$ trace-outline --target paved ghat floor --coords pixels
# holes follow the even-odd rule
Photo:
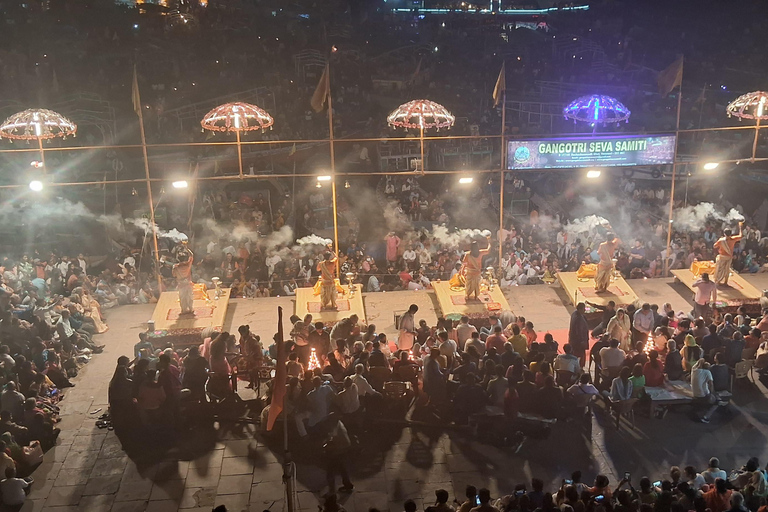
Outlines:
[[[576,469],[582,470],[587,481],[599,472],[606,473],[614,484],[628,470],[636,480],[645,475],[655,478],[667,473],[670,465],[693,465],[703,470],[710,455],[718,456],[727,470],[744,463],[749,456],[757,456],[763,464],[768,461],[768,402],[764,385],[737,384],[735,401],[724,411],[718,411],[709,426],[693,422],[685,409],[671,412],[661,421],[638,414],[634,431],[623,424],[619,431],[600,409],[591,421],[556,425],[547,440],[528,439],[517,453],[484,443],[482,431],[476,437],[457,430],[442,431],[426,427],[405,427],[392,423],[380,422],[349,461],[355,491],[341,500],[348,510],[366,512],[371,507],[399,512],[404,499],[415,499],[420,507],[431,505],[437,488],[446,488],[452,496],[461,497],[466,484],[489,487],[494,496],[512,491],[514,485],[536,476],[553,486]],[[62,431],[57,446],[45,455],[44,463],[32,474],[36,480],[24,511],[143,511],[210,510],[214,505],[225,504],[231,512],[284,509],[280,446],[254,435],[255,426],[199,425],[183,436],[168,437],[161,432],[147,440],[147,447],[127,456],[114,432],[96,428],[95,419],[107,409],[107,387],[118,355],[129,355],[154,307],[148,305],[123,307],[107,312],[110,330],[99,338],[108,347],[83,368],[62,404]],[[556,287],[534,286],[513,289],[507,294],[513,310],[533,321],[540,330],[567,328],[568,312]],[[294,309],[290,298],[232,301],[228,317],[231,330],[246,322],[264,339],[270,339],[275,329],[277,305],[284,307],[286,319]],[[397,292],[365,296],[369,319],[386,332],[392,333],[393,310],[402,311],[411,301],[420,304],[422,316],[432,323],[436,314],[428,293]],[[298,510],[317,511],[318,496],[325,491],[325,473],[301,447],[297,447]],[[688,293],[665,280],[631,281],[641,299],[661,303],[671,301],[677,310],[686,307]],[[768,288],[768,275],[749,276],[758,289]]]

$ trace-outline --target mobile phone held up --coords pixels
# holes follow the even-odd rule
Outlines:
[[[624,475],[624,480],[629,481],[631,476],[630,472],[625,472]]]

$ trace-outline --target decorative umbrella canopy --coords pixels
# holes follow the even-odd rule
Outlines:
[[[578,98],[565,107],[563,111],[565,118],[588,123],[592,126],[600,124],[605,126],[609,123],[618,123],[622,121],[628,122],[631,112],[620,102],[613,97],[601,95],[592,95]]]
[[[59,137],[63,138],[76,134],[77,127],[73,122],[56,112],[45,109],[29,109],[10,116],[0,127],[0,137],[18,140],[36,140],[40,141]]]
[[[265,111],[257,106],[251,104],[239,102],[222,104],[215,108],[205,115],[201,122],[202,128],[213,131],[228,132],[237,132],[257,130],[265,130],[273,125],[274,119]]]
[[[414,100],[399,106],[387,118],[388,124],[396,127],[411,128],[423,128],[421,129],[451,127],[455,121],[455,117],[443,106],[437,103],[427,100]]]
[[[729,117],[735,116],[741,119],[759,119],[763,120],[768,119],[768,92],[756,91],[741,96],[729,104],[726,108],[727,113]]]

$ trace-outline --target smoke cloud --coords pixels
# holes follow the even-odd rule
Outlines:
[[[698,231],[705,229],[708,222],[718,222],[723,227],[745,220],[743,214],[734,208],[730,209],[727,213],[721,213],[713,203],[700,203],[694,206],[689,206],[677,209],[673,211],[674,229],[681,230],[679,229]]]

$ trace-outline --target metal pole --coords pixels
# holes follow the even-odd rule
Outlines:
[[[756,152],[758,141],[759,132],[760,126],[760,118],[758,115],[755,129],[755,133],[752,151],[752,162],[754,162],[756,157]]]
[[[331,168],[332,203],[333,207],[333,223],[335,248],[338,255],[340,251],[338,232],[337,204],[336,189],[336,179],[335,158],[334,139],[333,118],[332,97],[330,87],[330,67],[327,76],[328,84],[327,93],[328,109],[329,131],[330,160]],[[340,280],[340,262],[338,256],[336,259],[336,272]]]
[[[424,151],[424,137],[423,116],[420,120],[420,156],[421,172],[423,173],[425,172]]]
[[[499,233],[502,234],[504,227],[504,192],[505,170],[506,161],[505,132],[506,93],[506,88],[504,88],[502,98],[501,154],[500,159],[500,197],[499,220]],[[502,240],[497,236],[499,247],[498,253],[499,279],[500,280],[502,276],[502,265],[503,247]]]
[[[237,140],[238,159],[239,163],[239,176],[241,180],[243,177],[243,171],[242,154],[241,149],[240,130],[236,130]]]
[[[669,276],[669,262],[671,243],[671,237],[672,231],[675,190],[675,186],[677,165],[677,159],[679,144],[680,115],[682,94],[682,86],[680,86],[678,97],[676,129],[676,141],[673,162],[672,181],[669,208],[668,228],[666,250],[666,255],[664,265],[664,275]]]
[[[153,242],[155,254],[155,266],[157,277],[158,289],[158,293],[162,293],[162,279],[160,271],[159,252],[156,226],[155,219],[155,211],[152,193],[147,148],[142,110],[138,109],[138,114],[140,125],[140,131],[145,173],[145,177],[150,211],[150,219],[152,227]],[[138,86],[135,94],[139,95]],[[138,103],[141,105],[139,97]]]
[[[38,137],[39,148],[41,160],[41,162],[43,170],[43,174],[46,175],[47,174],[47,170],[45,164],[44,150],[42,140],[43,139]]]

